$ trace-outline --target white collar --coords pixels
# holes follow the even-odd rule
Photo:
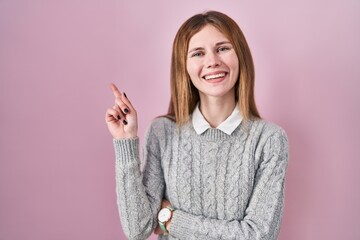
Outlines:
[[[234,130],[239,126],[242,120],[242,117],[238,108],[238,104],[236,102],[236,105],[233,111],[230,116],[217,127],[217,129],[218,129],[229,135],[231,135]],[[199,108],[199,103],[198,103],[195,108],[192,114],[192,123],[195,130],[198,135],[202,134],[204,132],[208,129],[211,128],[210,124],[206,121]]]

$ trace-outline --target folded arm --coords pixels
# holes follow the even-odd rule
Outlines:
[[[284,200],[285,173],[288,161],[288,141],[285,133],[281,130],[268,138],[262,151],[260,163],[256,173],[254,189],[243,219],[238,219],[229,221],[209,218],[202,216],[190,214],[181,210],[175,210],[171,222],[169,230],[171,235],[180,239],[228,239],[271,240],[276,239],[279,232],[282,217]]]

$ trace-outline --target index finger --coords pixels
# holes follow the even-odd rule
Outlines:
[[[113,92],[113,93],[116,98],[119,97],[120,98],[121,97],[121,93],[120,92],[114,83],[110,83],[110,87]]]

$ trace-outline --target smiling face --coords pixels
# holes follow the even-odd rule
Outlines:
[[[235,97],[235,85],[238,80],[239,72],[239,61],[235,51],[231,43],[218,29],[211,25],[207,25],[197,33],[193,35],[189,42],[188,52],[186,65],[187,71],[195,87],[199,90],[200,98],[209,97],[229,97],[229,95]]]

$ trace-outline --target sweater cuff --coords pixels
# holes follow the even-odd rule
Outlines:
[[[190,239],[194,238],[193,231],[193,230],[196,226],[195,227],[196,222],[195,217],[192,215],[180,210],[175,210],[172,217],[169,232],[172,236],[183,239]]]
[[[116,161],[120,163],[131,163],[138,160],[139,156],[139,139],[140,138],[136,137],[135,138],[119,139],[113,139],[114,150],[115,150]]]

